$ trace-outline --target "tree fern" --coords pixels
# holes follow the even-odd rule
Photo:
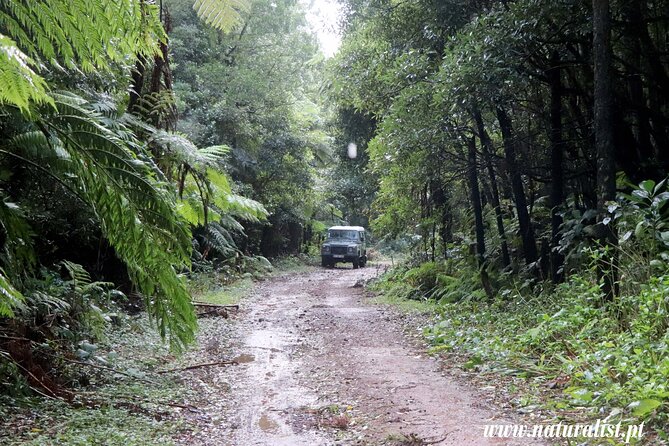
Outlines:
[[[114,63],[125,63],[137,54],[148,57],[159,53],[159,42],[166,38],[159,17],[156,5],[149,1],[128,0],[1,0],[0,5],[0,28],[4,34],[0,34],[0,103],[15,105],[26,112],[31,102],[40,103],[49,102],[46,83],[38,73],[39,69],[49,65],[57,69],[77,69],[87,72],[110,69]]]
[[[251,6],[251,0],[196,0],[193,6],[198,16],[206,23],[224,32],[228,32],[232,30],[242,23],[243,19],[243,14],[249,11]]]
[[[34,115],[32,122],[43,133],[42,137],[18,135],[8,141],[3,151],[23,156],[28,160],[35,153],[66,153],[67,156],[52,156],[46,167],[65,185],[75,191],[96,213],[103,232],[127,267],[134,284],[146,298],[147,309],[154,318],[162,336],[169,334],[173,346],[178,347],[192,340],[196,323],[189,294],[179,273],[189,266],[191,243],[189,227],[178,215],[172,187],[160,177],[139,141],[128,137],[131,133],[122,124],[116,123],[113,131],[105,122],[104,117],[85,100],[72,94],[53,93],[55,109],[44,108]],[[32,147],[25,147],[26,141],[31,141]]]

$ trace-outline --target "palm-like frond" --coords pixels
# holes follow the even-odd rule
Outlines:
[[[67,156],[53,156],[54,164],[49,164],[49,170],[93,208],[99,220],[103,232],[127,267],[132,280],[146,297],[147,309],[155,319],[162,335],[169,334],[175,348],[192,340],[196,323],[190,297],[179,274],[189,263],[191,246],[188,225],[178,216],[173,192],[170,185],[162,181],[144,155],[144,149],[138,141],[127,136],[131,134],[121,123],[113,130],[106,126],[104,116],[98,112],[84,99],[72,94],[53,94],[56,111],[46,108],[33,118],[35,125],[44,134],[40,139],[32,132],[31,140],[40,147],[40,151],[65,152]],[[23,145],[12,145],[4,151],[29,157],[32,153]],[[13,138],[9,143],[15,143],[22,138]]]
[[[1,269],[0,270],[0,317],[11,317],[13,314],[13,308],[20,304],[23,299],[23,297],[14,287],[10,282]]]
[[[5,0],[0,3],[0,27],[6,35],[0,35],[0,102],[14,105],[27,112],[30,102],[40,103],[49,101],[44,80],[37,72],[40,67],[47,65],[57,68],[79,69],[83,71],[107,70],[115,63],[122,63],[137,54],[148,57],[159,53],[159,42],[166,37],[155,5],[144,1],[129,0]]]
[[[200,19],[206,23],[224,32],[231,31],[241,24],[243,20],[243,14],[249,11],[251,6],[251,0],[196,0],[193,7]]]

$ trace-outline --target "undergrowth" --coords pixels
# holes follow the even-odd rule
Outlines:
[[[167,445],[176,443],[174,439],[193,431],[193,424],[183,416],[197,410],[197,397],[189,387],[185,386],[180,373],[158,373],[168,369],[176,369],[199,362],[206,362],[196,344],[181,355],[175,354],[152,328],[151,323],[145,312],[132,316],[118,312],[114,317],[114,323],[99,324],[103,336],[91,336],[71,347],[51,351],[53,369],[50,374],[58,375],[63,397],[47,398],[36,392],[34,383],[26,381],[21,375],[21,370],[6,370],[2,382],[6,389],[0,397],[0,444],[55,445]],[[230,283],[219,273],[202,274],[190,277],[190,286],[196,300],[219,304],[236,303],[251,289],[253,279],[242,274],[236,283]],[[212,343],[211,332],[219,336],[232,330],[232,326],[224,318],[203,318],[200,322],[197,344],[208,346],[207,354],[227,356],[226,339],[216,337],[215,351],[210,352]],[[12,368],[14,361],[0,361],[0,367]]]
[[[478,273],[464,261],[451,259],[443,262],[428,262],[412,268],[406,265],[391,270],[370,287],[390,301],[410,300],[432,308],[437,315],[434,322],[423,331],[425,336],[431,343],[433,353],[456,353],[464,357],[462,368],[473,371],[498,373],[524,378],[550,386],[560,396],[542,403],[550,408],[558,410],[590,410],[595,418],[611,417],[630,424],[644,421],[654,429],[658,439],[667,439],[666,427],[669,423],[669,297],[669,275],[662,275],[624,288],[627,292],[612,305],[603,307],[601,291],[592,270],[571,277],[569,281],[555,287],[545,283],[517,282],[502,283],[495,300],[487,300],[480,289]]]

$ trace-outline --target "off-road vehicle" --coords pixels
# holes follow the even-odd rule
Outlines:
[[[358,226],[332,226],[327,231],[327,238],[321,248],[322,267],[333,267],[336,263],[343,262],[352,262],[353,268],[364,267],[367,260],[365,238],[366,240],[365,228]]]

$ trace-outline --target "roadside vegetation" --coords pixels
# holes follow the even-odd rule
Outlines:
[[[106,0],[11,0],[0,5],[0,390],[2,414],[19,412],[28,418],[35,397],[72,415],[84,413],[78,426],[98,426],[110,410],[117,427],[123,425],[125,405],[100,394],[101,403],[80,400],[100,384],[133,379],[120,372],[151,367],[123,365],[149,345],[175,353],[186,352],[197,339],[202,312],[222,317],[239,298],[274,268],[270,260],[315,251],[322,229],[345,218],[328,200],[318,176],[333,159],[332,138],[325,127],[333,119],[318,95],[324,58],[306,22],[303,6],[294,1]],[[93,436],[78,438],[68,429],[43,431],[36,427],[35,443],[62,434],[69,441],[87,444]],[[131,338],[138,350],[125,349],[113,360],[99,352],[126,345]],[[137,430],[153,429],[150,418],[137,418]],[[131,435],[127,442],[142,442]]]
[[[669,266],[669,198],[666,141],[667,97],[666,2],[628,1],[560,2],[536,0],[470,2],[423,0],[409,2],[346,0],[343,47],[329,64],[333,98],[341,114],[361,117],[345,128],[367,137],[357,144],[377,189],[369,211],[371,229],[381,242],[407,241],[407,260],[373,285],[381,301],[417,301],[438,316],[424,331],[435,352],[463,355],[464,369],[525,377],[528,383],[551,390],[542,401],[566,419],[576,416],[644,421],[656,431],[649,442],[667,441],[669,350],[667,293]]]

